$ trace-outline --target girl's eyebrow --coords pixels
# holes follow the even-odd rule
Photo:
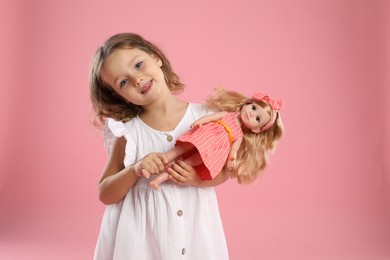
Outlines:
[[[141,56],[142,55],[137,55],[135,56],[131,59],[130,60],[128,64],[129,65],[133,63],[137,58]]]

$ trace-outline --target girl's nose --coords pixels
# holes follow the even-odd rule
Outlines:
[[[141,85],[143,81],[143,77],[141,76],[137,76],[135,80],[136,80],[136,86],[140,86]]]

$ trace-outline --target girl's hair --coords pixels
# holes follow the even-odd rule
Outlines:
[[[89,83],[90,89],[90,96],[96,115],[93,120],[96,125],[101,125],[105,118],[109,117],[119,121],[125,122],[130,120],[142,111],[142,107],[126,101],[109,86],[101,77],[102,71],[102,67],[107,57],[117,50],[120,49],[131,49],[136,48],[145,52],[150,55],[154,55],[161,59],[162,63],[161,69],[162,69],[167,86],[173,94],[177,94],[183,91],[185,86],[180,80],[177,74],[173,72],[170,62],[159,48],[139,35],[132,33],[120,33],[112,36],[97,50],[93,58],[90,73],[90,79]]]
[[[231,177],[236,177],[239,183],[243,183],[248,184],[253,182],[258,176],[260,171],[266,167],[268,159],[268,153],[274,151],[283,134],[283,124],[279,112],[275,111],[277,115],[275,123],[268,129],[259,133],[254,133],[249,129],[244,126],[242,127],[244,135],[240,148],[237,154],[235,166],[231,174]],[[267,102],[252,99],[237,92],[218,88],[213,96],[209,97],[206,101],[206,105],[211,109],[220,111],[235,112],[240,111],[243,105],[255,103],[265,109],[265,111],[271,115],[272,109]]]

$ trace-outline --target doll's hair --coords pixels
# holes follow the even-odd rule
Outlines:
[[[180,80],[177,74],[173,72],[172,68],[169,61],[163,53],[158,47],[137,34],[131,33],[122,33],[111,36],[100,48],[98,48],[93,58],[91,67],[89,84],[90,88],[90,96],[96,115],[93,121],[97,125],[101,124],[105,118],[109,117],[119,121],[125,122],[130,120],[142,111],[142,106],[136,105],[128,102],[113,90],[101,77],[103,64],[108,56],[118,49],[132,49],[136,48],[149,54],[156,56],[161,59],[162,63],[161,69],[162,69],[167,86],[173,94],[179,94],[184,90],[185,86]]]
[[[243,139],[237,154],[235,166],[231,173],[231,177],[235,177],[239,183],[250,184],[259,176],[260,172],[265,169],[268,161],[268,154],[274,151],[282,136],[284,130],[280,114],[278,111],[273,111],[277,113],[275,123],[270,128],[259,133],[254,133],[249,129],[244,126],[242,127],[243,133]],[[240,111],[243,106],[247,104],[255,103],[262,107],[271,117],[272,109],[268,103],[262,100],[255,100],[235,91],[226,90],[222,88],[217,88],[214,95],[210,97],[206,100],[206,105],[211,109],[219,111],[236,112]]]

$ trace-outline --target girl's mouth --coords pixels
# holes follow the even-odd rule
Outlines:
[[[149,81],[149,82],[143,85],[141,89],[141,94],[146,94],[151,90],[152,86],[152,81]]]

